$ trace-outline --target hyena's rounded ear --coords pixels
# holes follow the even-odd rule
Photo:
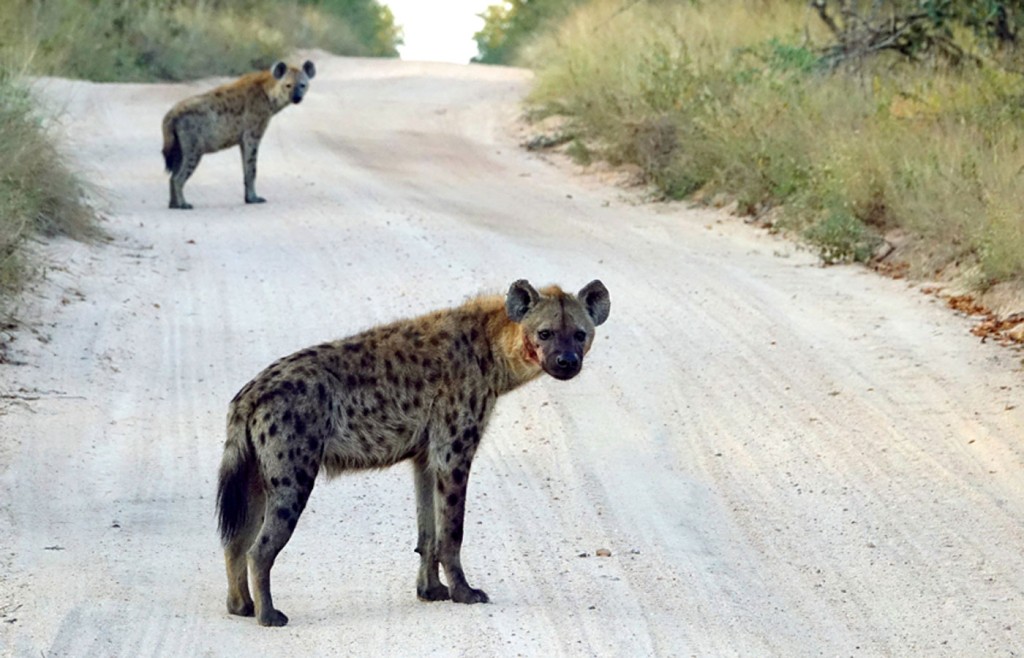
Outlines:
[[[272,75],[275,79],[279,80],[284,77],[288,70],[288,67],[286,63],[282,61],[278,61],[272,66],[271,71]]]
[[[576,296],[583,304],[587,312],[596,327],[605,322],[609,315],[610,311],[610,298],[608,290],[600,280],[594,280],[582,288]]]
[[[531,309],[539,300],[540,296],[527,280],[523,279],[515,282],[511,285],[506,298],[506,310],[509,317],[513,322],[520,322]]]
[[[314,63],[310,60],[306,60],[303,65],[302,68],[307,77],[310,79],[314,78],[316,74],[316,69]]]

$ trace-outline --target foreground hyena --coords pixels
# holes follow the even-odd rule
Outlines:
[[[171,172],[170,185],[170,208],[192,209],[183,196],[183,186],[196,169],[203,155],[237,145],[241,147],[246,203],[263,203],[265,199],[257,195],[254,189],[258,146],[271,118],[291,103],[301,102],[315,73],[315,65],[307,60],[300,69],[278,61],[270,70],[252,73],[203,94],[181,100],[163,118],[163,153],[167,170]]]
[[[386,467],[407,459],[412,459],[417,502],[419,570],[416,593],[422,600],[452,600],[463,603],[488,602],[487,594],[468,585],[460,560],[466,492],[471,463],[497,397],[539,376],[542,371],[562,381],[577,375],[594,338],[595,326],[604,323],[610,311],[609,293],[601,281],[593,281],[573,296],[554,286],[537,291],[523,279],[511,285],[507,297],[481,297],[451,309],[379,327],[339,341],[321,344],[276,361],[241,389],[231,402],[218,489],[219,528],[224,543],[228,586],[227,606],[229,613],[256,617],[261,625],[283,626],[288,618],[272,605],[269,575],[277,555],[289,539],[320,471],[331,477],[347,470]],[[447,587],[439,579],[438,564],[445,568]],[[247,575],[251,577],[256,597],[250,596]]]

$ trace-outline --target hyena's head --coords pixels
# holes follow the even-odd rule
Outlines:
[[[303,99],[305,94],[309,87],[310,80],[315,77],[316,70],[312,61],[307,60],[300,68],[287,65],[284,61],[279,61],[274,64],[270,71],[275,82],[270,93],[275,105],[280,108],[292,103],[299,104]]]
[[[576,295],[569,294],[554,286],[537,291],[524,279],[511,284],[506,300],[506,310],[510,319],[522,326],[525,358],[538,364],[546,373],[560,380],[569,380],[581,371],[584,356],[589,350],[595,335],[595,327],[606,320],[610,311],[610,299],[608,290],[598,279],[584,286]]]

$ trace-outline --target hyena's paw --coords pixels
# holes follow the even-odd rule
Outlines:
[[[451,597],[448,587],[441,585],[437,585],[432,587],[417,587],[417,596],[420,600],[427,601],[440,601],[449,600]]]
[[[183,209],[187,210],[193,208],[192,204],[185,202],[178,204],[172,202],[168,205],[170,209]]]
[[[454,602],[467,604],[482,603],[489,603],[489,598],[483,590],[475,589],[467,586],[467,587],[457,589],[453,588],[451,592],[451,598]]]
[[[262,626],[278,627],[286,625],[288,622],[288,617],[280,611],[275,609],[272,609],[266,613],[262,614],[258,617],[258,624]]]
[[[248,197],[244,200],[248,204],[258,204],[265,203],[266,199],[262,197],[258,196],[254,196],[252,197]]]
[[[234,601],[229,597],[227,604],[227,610],[229,614],[246,617],[250,617],[254,616],[254,604],[252,600],[244,601]]]

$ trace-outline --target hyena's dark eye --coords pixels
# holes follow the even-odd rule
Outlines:
[[[549,340],[552,336],[552,330],[544,330],[538,331],[538,338],[543,341]]]
[[[574,335],[575,340],[579,342],[585,342],[587,337],[586,332],[581,330],[577,330]]]

